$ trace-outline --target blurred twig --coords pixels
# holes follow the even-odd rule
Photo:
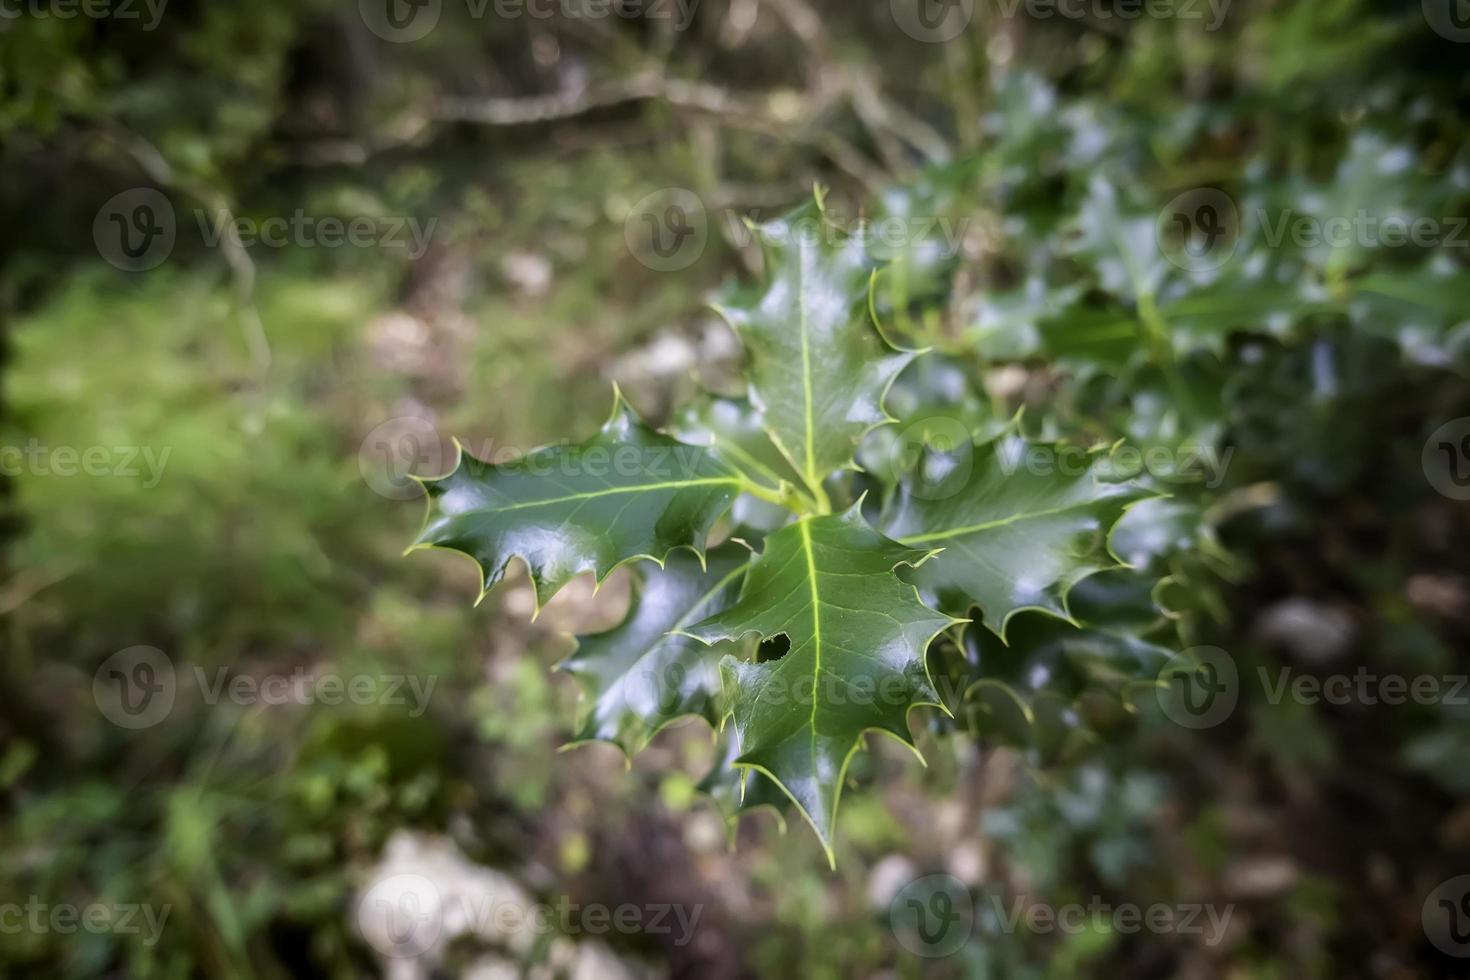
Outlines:
[[[121,139],[127,151],[148,178],[161,187],[174,189],[201,202],[222,217],[221,226],[227,231],[219,237],[221,249],[233,276],[245,341],[257,374],[263,374],[269,370],[272,358],[270,345],[254,302],[256,274],[255,264],[234,232],[236,222],[234,214],[225,195],[215,190],[180,178],[159,150],[152,143],[135,133],[128,133]]]
[[[359,164],[388,150],[421,145],[438,125],[465,123],[492,126],[535,126],[572,120],[598,111],[644,102],[657,102],[682,111],[713,117],[723,126],[813,146],[839,168],[872,190],[912,167],[911,150],[929,162],[948,161],[953,155],[949,144],[937,130],[886,96],[869,68],[850,65],[838,60],[822,19],[805,0],[765,0],[805,50],[806,88],[773,90],[757,94],[738,93],[715,83],[669,77],[662,57],[651,57],[647,66],[624,78],[594,86],[546,95],[506,97],[444,96],[425,111],[405,117],[385,134],[363,140],[326,140],[310,146],[299,161],[305,165]],[[871,164],[859,149],[834,134],[831,126],[817,125],[826,114],[846,105],[867,132],[884,163],[884,169]]]

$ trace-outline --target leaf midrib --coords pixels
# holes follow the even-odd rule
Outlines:
[[[820,624],[820,601],[812,542],[809,527],[809,519],[803,519],[797,523],[801,532],[802,544],[807,566],[812,617],[813,650],[814,654],[812,676],[812,706],[809,721],[811,757],[814,761],[817,757],[816,739],[817,735],[817,709],[818,701],[816,685],[820,679],[822,642]]]
[[[1093,505],[1109,498],[1104,497],[1097,500],[1087,500],[1070,503],[1062,506],[1035,511],[1017,513],[1005,518],[960,527],[941,530],[897,539],[904,545],[956,537],[980,531],[1009,525],[1023,521],[1061,514],[1076,510],[1084,510]]]
[[[483,509],[496,513],[533,507],[544,506],[620,494],[651,492],[656,490],[727,484],[734,486],[741,486],[744,482],[736,477],[719,477],[682,481],[671,481],[653,484],[642,484],[626,487],[612,487],[600,490],[532,501],[523,501],[503,506],[491,506]]]
[[[814,453],[814,414],[806,292],[807,267],[810,254],[804,242],[798,242],[798,285],[797,294],[799,314],[799,334],[801,343],[805,438],[804,442],[805,476],[809,484],[814,487],[818,486]]]

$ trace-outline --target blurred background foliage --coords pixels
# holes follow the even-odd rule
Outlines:
[[[716,750],[697,721],[666,732],[625,771],[611,745],[559,753],[578,703],[571,680],[545,669],[568,652],[567,632],[616,623],[627,585],[567,590],[532,626],[524,584],[511,583],[469,612],[478,584],[468,566],[442,554],[400,559],[423,508],[377,491],[403,461],[377,453],[371,434],[389,418],[427,418],[446,443],[423,447],[430,472],[453,434],[474,447],[530,447],[595,427],[616,381],[659,423],[695,384],[729,387],[739,350],[702,303],[710,290],[758,267],[728,216],[769,216],[830,185],[833,212],[964,217],[964,248],[948,259],[901,255],[878,300],[900,332],[943,348],[973,387],[974,426],[1024,407],[1032,430],[1169,443],[1189,434],[1235,450],[1223,486],[1174,501],[1189,549],[1171,548],[1168,512],[1139,527],[1138,556],[1171,583],[1158,601],[1189,626],[1184,638],[1229,649],[1240,669],[1464,673],[1470,626],[1465,510],[1427,485],[1419,453],[1430,431],[1470,411],[1465,248],[1329,249],[1269,247],[1242,227],[1242,255],[1218,273],[1191,275],[1162,260],[1150,234],[1163,203],[1196,186],[1221,187],[1241,206],[1462,216],[1470,193],[1465,48],[1429,28],[1420,2],[1232,0],[1215,30],[1180,18],[1052,17],[978,1],[968,28],[946,44],[924,44],[896,28],[898,0],[702,0],[684,31],[659,18],[498,17],[445,1],[438,28],[414,43],[385,42],[353,3],[271,0],[236,6],[169,0],[153,30],[141,20],[25,16],[0,22],[0,301],[5,335],[2,444],[168,449],[161,478],[12,473],[4,486],[0,718],[0,900],[169,904],[173,913],[156,947],[116,934],[21,932],[0,941],[0,973],[20,976],[376,976],[385,966],[358,933],[354,897],[396,834],[442,839],[545,899],[704,904],[695,944],[612,935],[612,960],[564,968],[465,942],[442,969],[721,976],[1436,976],[1452,968],[1419,927],[1422,898],[1441,880],[1470,870],[1470,722],[1463,707],[1274,704],[1247,682],[1239,709],[1219,728],[1190,733],[1145,710],[1125,733],[1073,742],[1039,730],[920,740],[930,766],[876,743],[854,766],[833,873],[811,836],[756,814],[728,836],[725,815],[696,789]],[[1238,912],[1221,943],[1190,936],[1007,933],[982,900],[972,939],[951,958],[916,960],[888,929],[888,900],[909,879],[942,870],[987,895],[1073,901],[1234,903]],[[134,732],[112,725],[93,703],[92,674],[114,652],[141,643],[165,650],[180,672],[410,674],[437,680],[427,707],[210,705],[187,683],[165,722]],[[429,249],[209,246],[194,211],[240,216],[410,216],[435,228]],[[174,252],[161,267],[130,274],[102,260],[91,229],[104,201],[137,186],[162,190],[180,218]],[[660,274],[637,261],[623,221],[644,195],[672,186],[696,192],[711,215],[709,246],[687,270]],[[916,377],[903,413],[918,418],[941,380]]]

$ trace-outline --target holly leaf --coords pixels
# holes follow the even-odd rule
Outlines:
[[[1415,268],[1405,270],[1397,269],[1374,272],[1364,276],[1356,284],[1359,295],[1373,301],[1363,312],[1381,314],[1389,303],[1397,303],[1406,312],[1398,319],[1411,319],[1417,314],[1422,321],[1437,327],[1463,322],[1470,313],[1470,278],[1461,267],[1442,254]],[[1364,327],[1371,327],[1371,315],[1358,316],[1358,310],[1350,310]]]
[[[1417,152],[1408,144],[1394,142],[1385,134],[1368,130],[1353,133],[1332,183],[1301,194],[1297,199],[1300,209],[1315,219],[1324,233],[1303,250],[1309,259],[1333,279],[1365,264],[1373,251],[1385,247],[1387,240],[1375,231],[1391,218],[1403,223],[1400,227],[1409,228],[1415,218],[1442,213],[1434,192],[1440,185],[1435,181],[1425,179]],[[1329,222],[1346,222],[1352,230],[1350,234],[1332,234]]]
[[[679,718],[695,714],[718,726],[720,685],[719,659],[737,648],[733,643],[709,647],[673,631],[721,611],[733,601],[752,555],[748,549],[732,541],[710,551],[703,565],[695,554],[680,552],[670,555],[663,566],[645,566],[626,619],[612,630],[578,638],[576,652],[557,666],[577,679],[591,700],[591,708],[571,745],[600,740],[618,745],[628,757],[643,749],[658,731]]]
[[[1111,304],[1104,307],[1094,307],[1079,303],[1065,308],[1042,320],[1039,327],[1046,351],[1059,365],[1073,369],[1078,375],[1085,376],[1099,370],[1117,370],[1123,368],[1137,357],[1142,348],[1139,319],[1131,312]]]
[[[1153,637],[1170,628],[1152,598],[1154,580],[1121,569],[1096,575],[1080,583],[1073,597],[1073,608],[1086,626],[1080,626],[1034,612],[1017,616],[1006,640],[982,624],[974,624],[965,631],[962,648],[973,682],[965,692],[964,713],[973,733],[1036,751],[1044,759],[1061,760],[1102,735],[1127,726],[1132,716],[1127,706],[1138,689],[1155,687],[1159,672],[1177,653]]]
[[[956,621],[927,607],[892,571],[900,564],[919,565],[933,554],[927,549],[905,547],[883,537],[862,518],[859,504],[840,514],[804,518],[768,537],[764,552],[753,562],[738,601],[728,609],[687,629],[689,634],[710,644],[756,635],[764,639],[786,636],[790,647],[780,659],[755,664],[726,658],[722,666],[740,752],[734,764],[765,774],[785,791],[817,832],[830,861],[837,808],[847,766],[868,730],[882,731],[914,749],[907,725],[908,710],[919,705],[941,706],[924,661],[929,641]]]
[[[1227,336],[1236,331],[1249,331],[1284,337],[1291,326],[1308,313],[1332,308],[1328,302],[1314,297],[1314,286],[1300,278],[1287,280],[1277,271],[1267,268],[1257,270],[1257,263],[1248,258],[1236,259],[1209,283],[1177,290],[1161,300],[1161,315],[1170,329],[1170,337],[1179,351],[1203,349],[1219,353],[1225,350]],[[1278,263],[1295,272],[1288,263]]]
[[[856,456],[863,469],[876,478],[883,493],[909,471],[927,449],[950,451],[975,439],[989,439],[1005,430],[1006,421],[996,414],[987,397],[972,379],[972,369],[960,360],[931,353],[909,364],[896,380],[888,393],[887,404],[896,424],[880,426],[867,434]]]
[[[1442,251],[1416,268],[1390,268],[1372,272],[1355,281],[1356,292],[1348,306],[1349,318],[1362,333],[1391,338],[1416,363],[1448,366],[1465,356],[1465,325],[1470,311],[1470,279],[1458,262]]]
[[[904,318],[910,307],[932,302],[943,294],[953,268],[960,262],[964,235],[969,222],[962,202],[966,186],[973,182],[983,162],[978,158],[957,163],[932,165],[903,183],[883,188],[866,225],[872,254],[884,264],[875,288],[874,305],[888,323],[895,312]]]
[[[1170,267],[1157,244],[1155,215],[1142,208],[1131,208],[1120,197],[1119,189],[1104,176],[1094,175],[1075,219],[1075,234],[1070,243],[1070,253],[1085,263],[1089,263],[1102,288],[1116,296],[1137,302],[1143,297],[1156,295],[1168,276]]]
[[[1079,285],[1052,285],[1042,273],[1031,273],[1019,284],[1007,290],[986,289],[973,296],[967,305],[966,311],[973,321],[967,332],[968,340],[989,360],[1020,360],[1040,354],[1044,348],[1042,324],[1062,315],[1078,301],[1083,291]],[[1130,321],[1130,336],[1136,332]]]
[[[1076,447],[1031,443],[1015,436],[964,448],[951,461],[946,479],[938,483],[905,478],[880,522],[885,534],[908,546],[944,549],[935,558],[905,576],[941,609],[962,614],[975,604],[981,608],[984,624],[1004,637],[1006,621],[1020,609],[1039,609],[1070,621],[1066,597],[1073,586],[1090,574],[1119,564],[1107,545],[1108,532],[1130,504],[1154,494],[1127,482],[1107,482],[1099,456]],[[968,479],[954,477],[968,470]]]
[[[713,523],[730,505],[743,483],[739,474],[709,447],[689,446],[646,426],[617,392],[611,417],[596,436],[580,444],[544,447],[506,464],[491,464],[462,451],[449,474],[422,482],[430,501],[425,525],[411,549],[433,547],[465,553],[479,565],[482,577],[481,597],[502,578],[512,557],[521,557],[530,571],[537,609],[578,573],[592,571],[599,585],[616,566],[643,556],[661,562],[673,548],[690,547],[700,554]]]
[[[867,303],[868,287],[874,266],[860,237],[848,237],[826,223],[820,195],[814,203],[756,229],[765,249],[766,288],[730,292],[716,307],[736,331],[749,354],[750,399],[763,416],[766,431],[809,489],[818,496],[823,478],[835,470],[851,466],[855,450],[865,432],[888,420],[881,403],[890,383],[915,354],[890,349],[873,324]]]
[[[1115,299],[1105,304],[1082,303],[1051,312],[1040,326],[1045,350],[1064,363],[1082,368],[1123,366],[1146,354],[1153,343],[1165,344],[1177,357],[1196,350],[1223,352],[1228,335],[1240,330],[1284,335],[1302,315],[1330,308],[1325,291],[1312,283],[1300,259],[1271,244],[1272,229],[1231,221],[1224,239],[1206,239],[1207,251],[1195,254],[1184,243],[1160,241],[1160,214],[1103,177],[1095,175],[1075,220],[1076,236],[1068,244],[1070,254],[1090,267],[1100,287]],[[1202,264],[1196,269],[1181,261],[1191,256]],[[1255,206],[1253,214],[1266,214],[1265,207]],[[1187,209],[1172,216],[1189,219]],[[1152,350],[1154,360],[1167,354]]]

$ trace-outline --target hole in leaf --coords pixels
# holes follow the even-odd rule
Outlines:
[[[760,643],[757,653],[757,663],[777,661],[784,657],[790,649],[790,641],[788,636],[784,634],[777,635]]]

